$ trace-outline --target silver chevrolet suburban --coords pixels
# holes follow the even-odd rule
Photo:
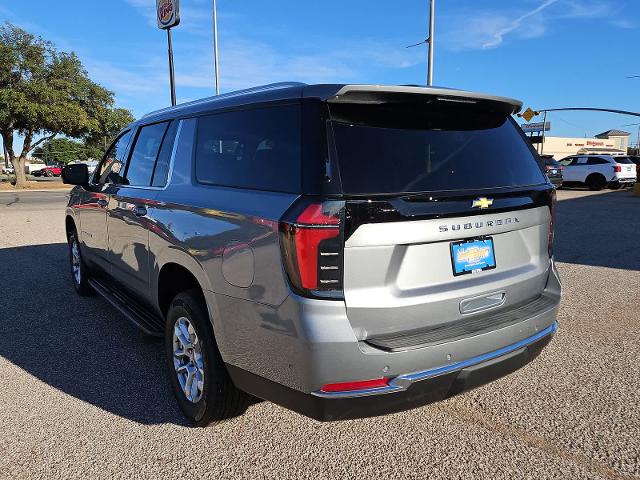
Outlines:
[[[65,217],[73,285],[80,296],[97,292],[144,332],[164,338],[169,376],[179,405],[192,424],[200,426],[242,413],[257,396],[319,420],[333,420],[386,414],[441,400],[513,372],[535,358],[554,335],[561,290],[553,256],[555,194],[536,154],[511,116],[522,107],[517,100],[451,89],[426,87],[282,83],[222,95],[152,112],[130,125],[119,134],[91,175],[83,163],[65,167],[63,181],[74,185]]]

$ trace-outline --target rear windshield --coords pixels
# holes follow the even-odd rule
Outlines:
[[[629,158],[621,157],[614,157],[614,161],[617,163],[622,164],[633,164],[633,163]]]
[[[466,105],[374,105],[332,104],[330,108],[332,133],[343,192],[349,194],[382,194],[453,190],[474,190],[543,184],[546,180],[536,156],[513,120],[503,113],[486,111]]]

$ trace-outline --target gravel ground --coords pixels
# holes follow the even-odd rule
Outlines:
[[[596,478],[611,479],[640,478],[640,247],[640,200],[627,192],[559,191],[556,253],[565,289],[557,336],[537,360],[516,373],[468,393],[431,406],[379,418],[321,424],[266,402],[253,405],[244,416],[203,429],[185,427],[166,381],[160,344],[139,334],[123,317],[99,298],[79,299],[69,284],[63,222],[64,193],[0,193],[0,278],[3,284],[0,311],[0,478],[365,478]]]

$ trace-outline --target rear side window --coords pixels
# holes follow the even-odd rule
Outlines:
[[[221,113],[198,118],[195,171],[199,183],[296,193],[300,191],[301,151],[300,108],[297,104]]]
[[[409,104],[363,105],[335,104],[330,106],[332,132],[343,193],[364,194],[486,189],[490,188],[533,185],[546,183],[546,178],[532,150],[511,118],[502,113],[492,113],[462,105],[441,107]]]
[[[163,139],[167,128],[168,122],[164,122],[142,127],[139,131],[130,157],[126,175],[126,184],[134,186],[150,186],[153,172]]]
[[[590,165],[598,165],[611,163],[605,159],[598,157],[589,157],[587,164]]]

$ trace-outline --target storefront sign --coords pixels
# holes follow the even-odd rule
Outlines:
[[[179,0],[156,0],[157,14],[157,24],[159,29],[167,29],[178,25],[180,21],[179,10]]]

